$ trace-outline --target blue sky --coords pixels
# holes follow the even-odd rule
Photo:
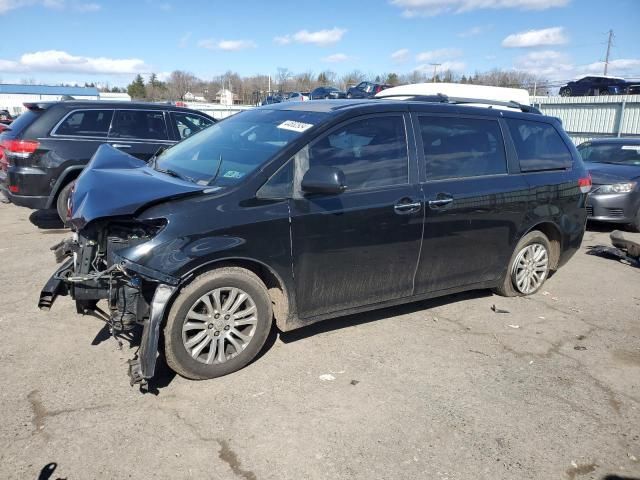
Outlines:
[[[419,68],[431,72],[430,63],[440,63],[461,74],[497,68],[526,70],[553,80],[566,80],[585,73],[601,73],[606,49],[606,32],[613,28],[615,36],[610,73],[640,79],[640,0],[425,0],[344,0],[263,2],[258,0],[228,1],[128,0],[0,0],[3,41],[0,45],[0,78],[4,83],[30,79],[45,83],[95,81],[126,85],[136,73],[155,72],[163,76],[176,69],[186,70],[207,79],[231,69],[243,75],[276,73],[279,66],[294,72],[332,70],[340,74],[356,69],[373,75],[385,72],[407,73]]]

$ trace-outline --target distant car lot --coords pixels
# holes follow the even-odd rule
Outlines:
[[[482,291],[342,318],[295,332],[272,336],[260,359],[238,373],[207,382],[188,381],[163,370],[153,394],[142,395],[126,381],[126,362],[136,347],[118,348],[97,318],[76,315],[72,302],[59,302],[48,315],[34,308],[40,287],[56,264],[49,248],[69,234],[56,228],[55,215],[32,217],[42,228],[33,227],[28,209],[0,204],[0,219],[3,292],[0,296],[0,373],[4,384],[0,417],[0,479],[37,478],[44,467],[55,462],[54,478],[148,478],[151,471],[155,479],[194,478],[296,479],[305,478],[367,479],[392,477],[449,479],[582,478],[573,472],[590,471],[590,477],[600,480],[611,474],[634,478],[640,476],[640,449],[637,427],[640,423],[640,387],[636,380],[640,367],[638,270],[614,261],[587,255],[589,245],[608,243],[608,227],[596,225],[587,232],[583,246],[571,262],[548,281],[543,292],[529,298],[501,298]]]

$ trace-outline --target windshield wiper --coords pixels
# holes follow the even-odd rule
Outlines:
[[[192,183],[196,183],[194,179],[190,177],[181,174],[171,169],[165,169],[157,168],[156,171],[163,173],[182,180],[184,181],[188,181]]]
[[[218,164],[214,176],[212,177],[208,180],[207,181],[206,185],[211,185],[217,178],[220,172],[223,161],[222,153],[221,155],[220,153]]]

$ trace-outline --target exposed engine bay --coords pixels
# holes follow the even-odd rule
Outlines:
[[[106,322],[112,335],[117,339],[120,333],[134,329],[136,325],[144,325],[143,337],[148,335],[148,321],[150,317],[152,303],[160,281],[141,275],[126,267],[127,262],[117,253],[149,241],[164,226],[165,222],[153,221],[144,223],[124,220],[118,221],[112,220],[108,222],[97,222],[52,247],[58,263],[64,262],[47,284],[41,293],[39,307],[46,310],[50,308],[58,295],[69,295],[75,300],[77,312],[98,317]],[[144,383],[150,375],[141,373],[138,358],[130,361],[130,374],[132,383]],[[97,306],[100,300],[106,300],[108,307],[107,313]],[[154,361],[157,348],[157,337],[153,354]]]

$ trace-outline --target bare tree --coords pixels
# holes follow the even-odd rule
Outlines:
[[[198,80],[192,73],[178,70],[171,73],[167,82],[167,89],[170,97],[177,100],[184,100],[184,96],[186,93],[191,91]]]
[[[342,76],[340,83],[342,88],[346,89],[359,83],[365,79],[366,75],[359,70],[355,70]]]

